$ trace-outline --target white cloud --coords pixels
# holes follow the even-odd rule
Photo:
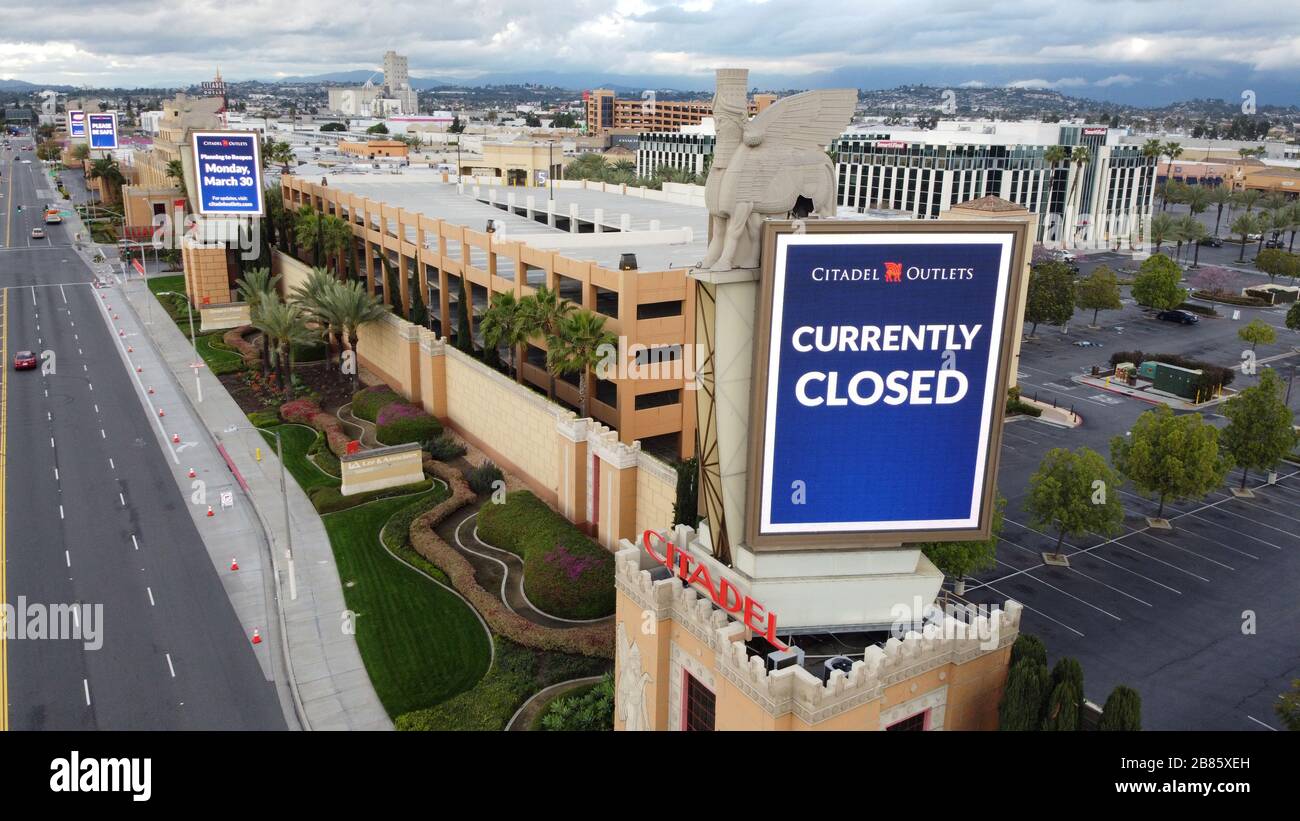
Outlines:
[[[1114,86],[1130,86],[1137,82],[1137,78],[1123,73],[1109,76],[1100,80],[1096,81],[1095,85],[1104,88]]]

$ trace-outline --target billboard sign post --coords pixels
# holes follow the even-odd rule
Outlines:
[[[815,222],[765,225],[762,279],[756,330],[746,541],[758,550],[892,545],[897,543],[987,538],[991,527],[997,461],[1008,377],[1018,329],[1014,327],[1027,229],[1023,223],[965,222]]]
[[[259,136],[252,132],[196,132],[191,135],[195,167],[196,189],[194,198],[196,210],[203,215],[260,216],[264,211]]]
[[[109,150],[118,148],[117,117],[116,112],[106,112],[104,113],[87,113],[86,118],[90,148],[98,150]]]
[[[81,110],[71,110],[67,112],[68,120],[68,131],[70,140],[85,140],[87,136],[86,125],[86,112]]]

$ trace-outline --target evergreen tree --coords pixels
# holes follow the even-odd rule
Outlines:
[[[1042,723],[1042,731],[1074,731],[1078,729],[1078,721],[1081,705],[1081,698],[1072,682],[1066,680],[1056,685],[1052,690],[1047,702],[1046,713]]]
[[[1050,680],[1046,665],[1031,659],[1023,659],[1011,668],[999,709],[999,729],[1006,731],[1031,731],[1039,729],[1042,706]]]
[[[1105,702],[1098,729],[1102,731],[1141,731],[1141,699],[1137,691],[1125,685],[1118,685],[1111,693]]]
[[[1020,633],[1013,645],[1008,666],[1013,667],[1022,660],[1028,659],[1046,668],[1047,662],[1047,655],[1045,646],[1039,638],[1031,634]]]
[[[472,354],[474,349],[471,333],[469,313],[472,309],[466,280],[464,274],[460,278],[460,295],[458,307],[458,314],[456,347],[463,352]]]

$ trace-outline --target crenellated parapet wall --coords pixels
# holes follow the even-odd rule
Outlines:
[[[744,625],[732,618],[692,587],[684,586],[678,578],[654,579],[650,571],[642,568],[643,550],[625,539],[616,555],[615,581],[617,588],[646,612],[653,612],[658,620],[671,619],[675,625],[686,630],[714,653],[714,670],[774,718],[790,713],[811,726],[883,697],[886,689],[940,669],[939,680],[948,680],[947,670],[1011,646],[1018,634],[1023,606],[1013,600],[967,623],[948,615],[940,622],[926,624],[921,631],[908,631],[902,639],[890,637],[883,646],[867,646],[861,660],[855,660],[849,672],[834,670],[825,683],[799,665],[768,672],[763,658],[750,654],[744,644],[749,634]],[[663,535],[676,546],[689,545],[693,530],[680,525]]]

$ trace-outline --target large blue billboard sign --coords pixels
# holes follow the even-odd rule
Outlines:
[[[84,140],[86,137],[86,112],[79,110],[72,110],[67,112],[68,120],[68,129],[69,137],[74,140]]]
[[[776,224],[769,228],[757,341],[748,541],[758,547],[875,544],[986,537],[990,525],[993,489],[1008,370],[1014,347],[1018,260],[1024,246],[1023,224],[849,223],[827,221],[820,230],[794,233]]]
[[[196,132],[192,136],[195,164],[197,210],[203,215],[214,214],[241,216],[259,215],[263,214],[260,149],[258,134],[246,132]]]
[[[114,149],[118,148],[117,123],[117,116],[115,112],[105,113],[87,113],[86,117],[90,149]]]

